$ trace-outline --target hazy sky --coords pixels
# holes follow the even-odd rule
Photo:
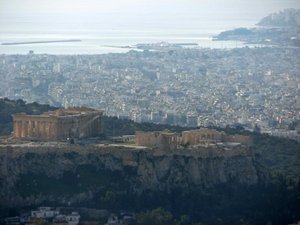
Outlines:
[[[89,23],[92,21],[101,21],[107,25],[112,24],[121,26],[127,24],[135,25],[136,24],[142,25],[144,23],[149,25],[149,21],[155,24],[171,22],[180,24],[180,21],[185,21],[186,25],[189,21],[192,23],[196,21],[210,19],[222,20],[225,19],[258,20],[263,17],[272,12],[276,12],[285,8],[300,8],[300,0],[0,0],[0,23],[4,23],[14,21],[25,22],[31,18],[31,22],[52,21],[58,21],[67,23],[71,21],[76,22]]]

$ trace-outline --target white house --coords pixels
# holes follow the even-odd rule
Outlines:
[[[79,223],[80,215],[76,212],[72,212],[72,213],[66,216],[66,220],[68,223],[68,225],[77,225]]]
[[[44,219],[52,218],[58,215],[59,215],[59,211],[58,210],[54,210],[50,208],[52,207],[39,207],[38,210],[31,211],[31,217],[36,218],[46,218]]]

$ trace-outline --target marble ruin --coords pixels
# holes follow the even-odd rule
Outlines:
[[[180,135],[176,133],[171,132],[167,130],[159,132],[158,131],[152,132],[144,132],[140,131],[136,132],[136,136],[135,139],[136,145],[142,146],[153,147],[157,147],[158,149],[165,150],[175,150],[177,149],[179,144],[180,144]]]
[[[185,145],[196,145],[210,143],[216,143],[221,142],[223,141],[223,137],[226,135],[225,132],[219,132],[213,129],[203,128],[200,129],[187,131],[182,132],[182,144]]]
[[[248,145],[252,145],[252,139],[250,136],[240,135],[229,135],[222,131],[221,132],[214,129],[204,128],[200,128],[200,129],[184,131],[181,134],[168,131],[143,132],[140,131],[136,132],[135,142],[137,146],[155,147],[159,149],[166,150],[176,150],[180,145],[185,146],[209,146],[213,145],[226,143]]]
[[[69,138],[82,138],[99,136],[102,132],[102,118],[103,112],[101,111],[89,108],[82,107],[78,108],[61,109],[54,111],[47,112],[43,114],[39,115],[28,115],[24,113],[14,114],[13,117],[13,126],[14,134],[13,132],[15,138],[21,138],[39,140],[63,140]]]

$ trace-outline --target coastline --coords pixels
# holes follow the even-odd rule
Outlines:
[[[19,45],[36,44],[40,44],[57,43],[74,42],[81,42],[81,40],[79,39],[71,39],[67,40],[52,40],[40,41],[36,41],[20,42],[5,42],[0,45]]]

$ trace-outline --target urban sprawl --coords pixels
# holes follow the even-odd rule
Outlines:
[[[23,99],[28,102],[45,103],[66,108],[80,106],[85,106],[102,109],[106,115],[133,120],[137,122],[150,122],[193,127],[200,126],[204,127],[215,126],[224,127],[228,125],[238,125],[250,130],[258,127],[263,132],[290,137],[298,139],[297,133],[289,129],[299,121],[300,111],[300,48],[277,48],[273,47],[225,49],[193,49],[165,43],[162,45],[155,45],[155,50],[133,51],[122,54],[82,55],[58,55],[36,54],[32,52],[26,55],[0,55],[0,96],[12,99]]]

